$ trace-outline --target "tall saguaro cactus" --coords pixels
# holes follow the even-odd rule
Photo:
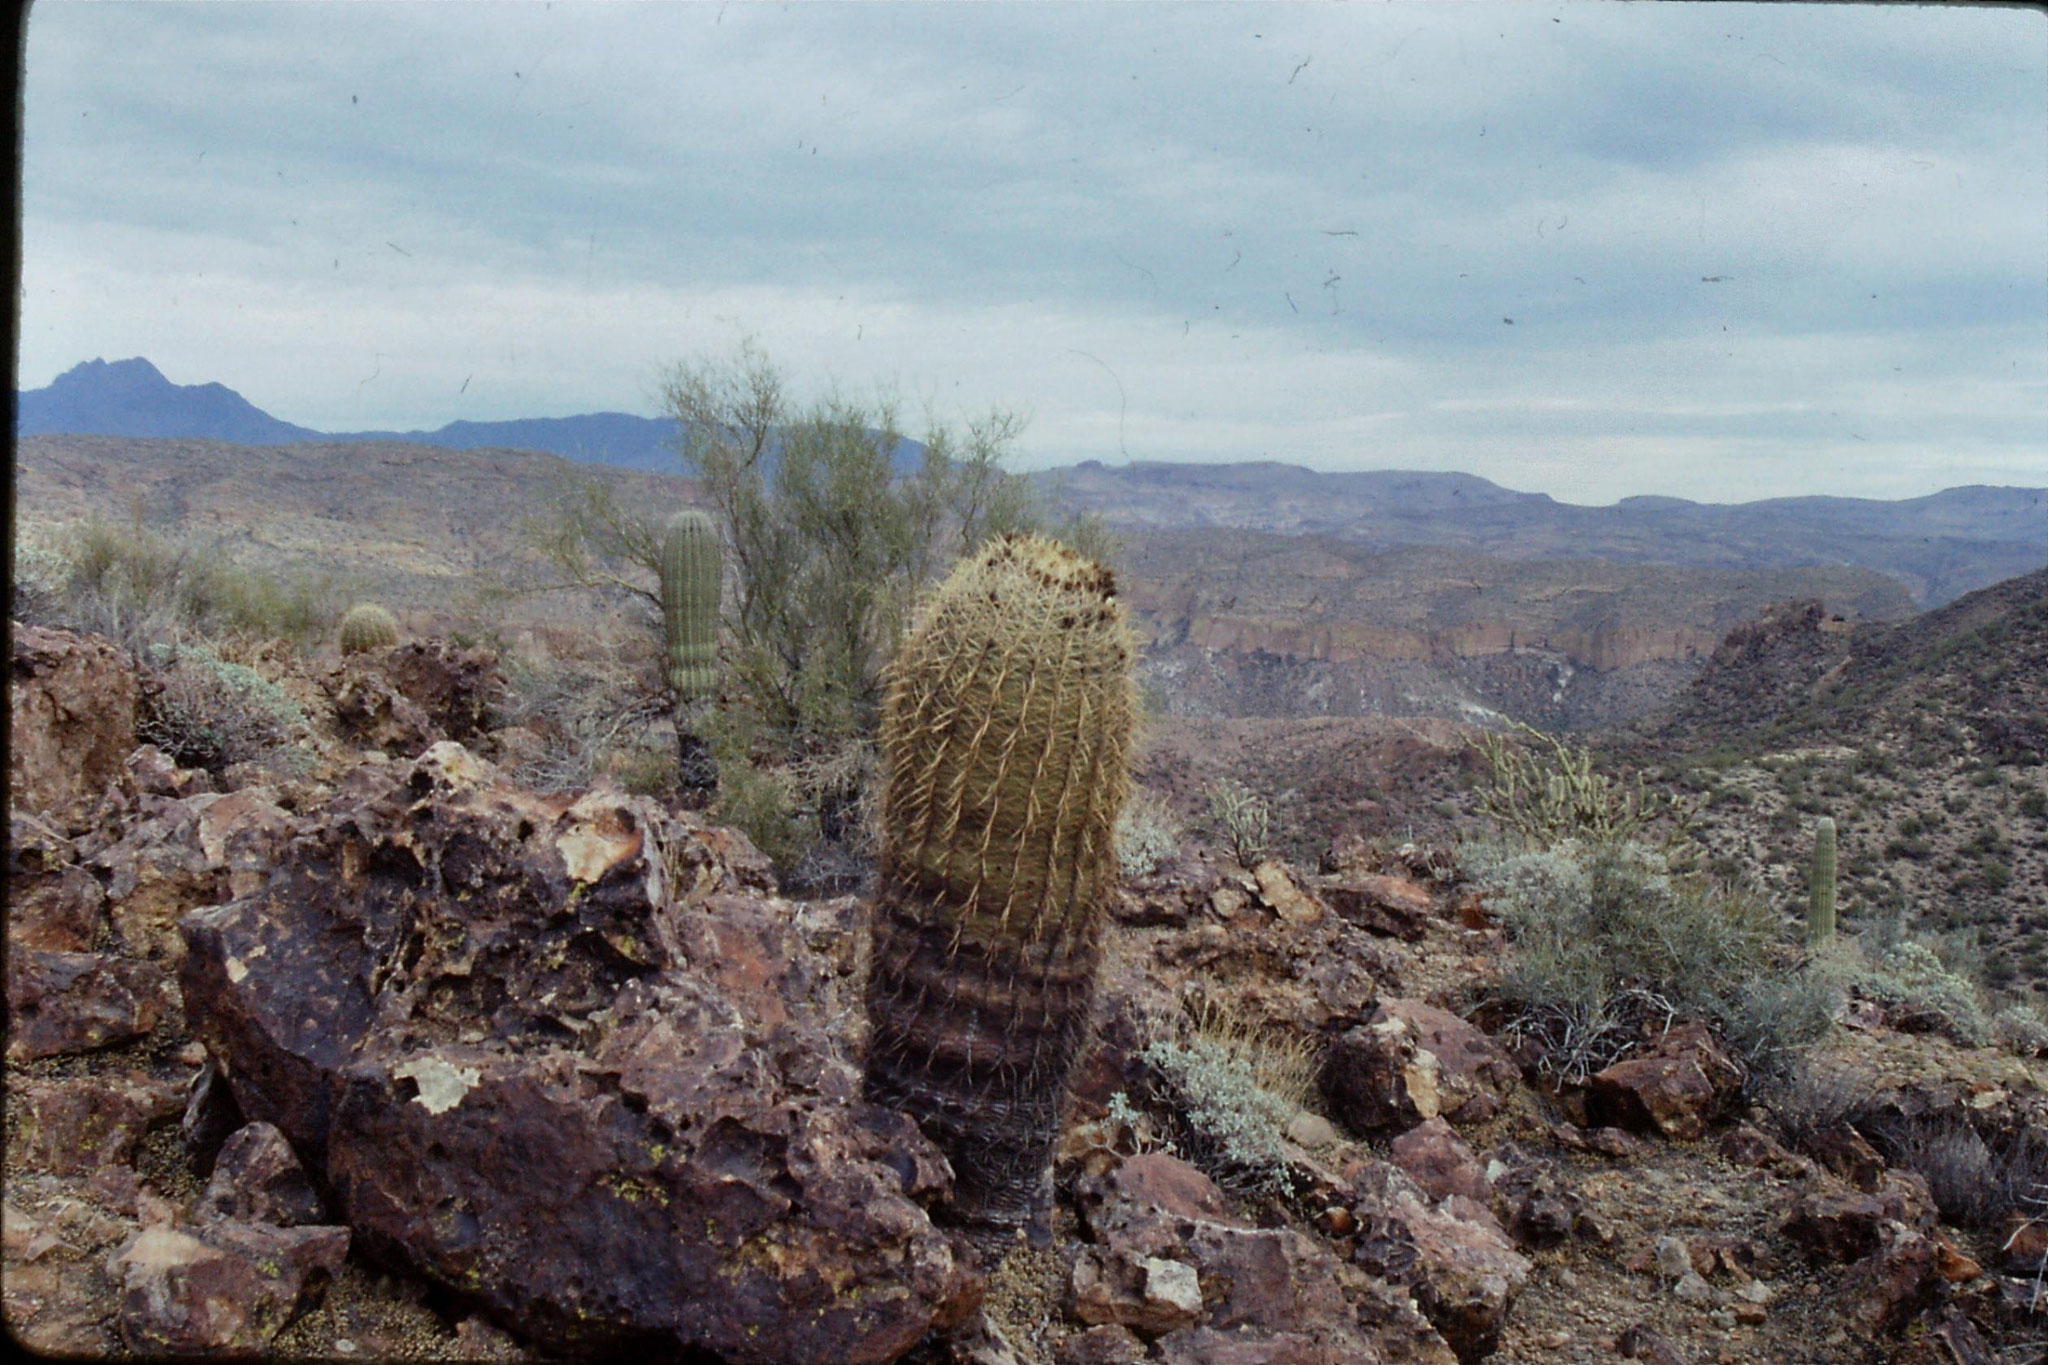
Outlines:
[[[1822,945],[1834,937],[1836,923],[1837,861],[1837,829],[1832,817],[1823,815],[1816,819],[1814,848],[1810,879],[1810,893],[1808,923],[1808,941],[1811,946]]]
[[[1000,1242],[1022,1227],[1042,1236],[1050,1213],[1050,1161],[1072,1065],[1084,1040],[1100,954],[1101,930],[1118,877],[1113,828],[1127,792],[1127,757],[1135,711],[1132,642],[1110,572],[1063,546],[1035,537],[1006,537],[964,562],[932,593],[892,668],[880,729],[886,776],[879,883],[871,910],[872,964],[866,995],[871,1031],[865,1078],[869,1098],[911,1114],[947,1153],[956,1173],[953,1213],[977,1240]]]
[[[707,804],[717,785],[717,764],[700,730],[704,711],[717,689],[717,638],[722,562],[716,529],[705,512],[689,508],[669,518],[661,546],[659,584],[668,682],[675,699],[675,720],[679,747],[680,783],[687,802],[698,807]]]

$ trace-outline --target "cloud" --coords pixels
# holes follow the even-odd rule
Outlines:
[[[1760,482],[1847,491],[1940,486],[1952,464],[2048,483],[2048,172],[2041,159],[2048,26],[2027,12],[1846,7],[1528,5],[934,7],[592,6],[38,6],[30,15],[25,153],[21,382],[32,387],[87,356],[145,354],[186,382],[219,378],[286,419],[336,429],[651,406],[661,367],[752,331],[807,381],[892,382],[968,411],[999,403],[1031,410],[1030,458],[1285,458],[1331,467],[1464,467],[1521,486],[1744,497]]]

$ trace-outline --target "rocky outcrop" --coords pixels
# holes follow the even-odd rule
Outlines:
[[[496,654],[491,650],[458,648],[440,640],[419,640],[346,656],[320,679],[342,731],[355,743],[400,757],[415,757],[440,740],[470,743],[487,731],[493,710],[505,692]]]
[[[1640,1132],[1655,1132],[1671,1138],[1690,1140],[1699,1138],[1739,1092],[1744,1073],[1699,1022],[1680,1024],[1668,1031],[1648,1055],[1616,1063],[1591,1077],[1587,1100],[1589,1113],[1598,1121]]]
[[[933,1228],[923,1207],[947,1194],[949,1170],[907,1118],[864,1104],[839,1021],[851,1002],[837,964],[810,947],[799,907],[772,897],[765,861],[738,836],[611,792],[547,799],[515,788],[460,746],[439,743],[415,763],[373,766],[300,824],[275,877],[259,891],[186,918],[185,1006],[244,1115],[275,1126],[311,1164],[368,1253],[405,1262],[482,1305],[547,1348],[574,1351],[701,1347],[731,1361],[885,1361],[970,1310],[977,1283],[957,1246]]]
[[[136,746],[137,674],[128,656],[102,638],[15,624],[11,642],[9,765],[11,804],[31,812],[49,811],[96,797],[121,776],[123,761]]]
[[[1478,1028],[1444,1010],[1411,999],[1383,999],[1366,1022],[1332,1039],[1320,1082],[1335,1114],[1358,1132],[1402,1131],[1440,1114],[1455,1123],[1478,1123],[1492,1117],[1519,1082],[1519,1071],[1500,1046]]]

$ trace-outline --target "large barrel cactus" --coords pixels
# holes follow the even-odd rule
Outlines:
[[[717,764],[700,729],[704,711],[717,689],[717,643],[722,562],[718,535],[708,515],[690,508],[669,518],[661,545],[659,584],[667,678],[675,700],[675,720],[679,749],[679,785],[688,804],[706,805],[717,786]]]
[[[339,644],[342,654],[348,655],[390,646],[397,643],[398,635],[397,625],[392,613],[378,604],[363,602],[350,607],[341,618],[339,625]]]
[[[1834,818],[1823,815],[1816,820],[1814,849],[1811,869],[1808,926],[1808,943],[1818,947],[1834,937],[1836,926],[1837,865],[1837,832]]]
[[[1009,536],[964,562],[930,596],[892,668],[880,729],[886,773],[879,881],[872,909],[872,964],[866,995],[871,1030],[865,1077],[869,1098],[912,1115],[947,1153],[957,1175],[952,1212],[984,1246],[1008,1239],[1022,1227],[1042,1237],[1050,1214],[1050,1161],[1072,1066],[1086,1036],[1106,911],[1118,879],[1114,827],[1127,792],[1127,755],[1135,714],[1132,643],[1109,571],[1053,541]]]

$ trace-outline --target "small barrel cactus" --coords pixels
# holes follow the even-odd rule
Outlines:
[[[1109,571],[1056,543],[1035,537],[1005,537],[963,563],[933,592],[892,667],[879,737],[887,770],[882,803],[883,842],[871,920],[872,968],[865,995],[871,1028],[865,1075],[868,1098],[912,1115],[947,1154],[956,1172],[953,1213],[977,1242],[1001,1242],[1022,1227],[1043,1235],[1050,1212],[1050,1163],[1070,1070],[1082,1044],[1091,1008],[1105,916],[1119,879],[1114,826],[1127,794],[1127,757],[1136,711],[1132,641]]]
[[[1816,820],[1814,850],[1811,870],[1808,924],[1808,942],[1812,947],[1827,943],[1834,936],[1836,923],[1837,861],[1837,832],[1834,818],[1823,815]]]
[[[398,639],[397,624],[392,614],[380,605],[365,602],[354,605],[341,618],[339,629],[340,652],[347,655],[395,645]]]
[[[722,565],[718,535],[710,518],[702,511],[688,508],[669,519],[661,545],[659,584],[669,685],[680,702],[697,701],[715,694],[717,682],[718,615]]]

